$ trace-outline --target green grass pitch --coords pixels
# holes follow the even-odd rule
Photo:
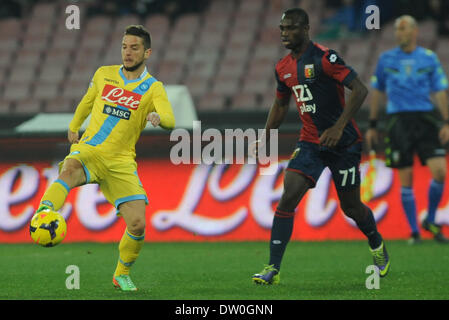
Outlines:
[[[138,292],[124,293],[113,288],[111,281],[118,255],[117,243],[63,243],[53,248],[45,248],[30,244],[0,244],[0,299],[123,299],[178,300],[239,300],[360,299],[449,299],[449,250],[445,246],[429,240],[418,246],[410,246],[404,241],[386,241],[392,261],[390,272],[387,277],[380,279],[380,289],[367,289],[365,283],[367,278],[366,267],[373,262],[365,241],[339,241],[335,242],[290,242],[284,259],[281,274],[281,284],[274,286],[256,286],[251,281],[251,275],[261,270],[268,257],[268,242],[145,243],[140,256],[131,271],[132,279],[139,288]],[[80,289],[66,289],[66,267],[74,264],[80,269]]]

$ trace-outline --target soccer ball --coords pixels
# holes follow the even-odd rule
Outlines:
[[[31,237],[35,243],[45,247],[51,247],[56,245],[60,243],[64,238],[66,234],[67,230],[67,226],[65,221],[61,214],[57,212],[47,209],[46,209],[34,214],[31,220],[29,228]]]

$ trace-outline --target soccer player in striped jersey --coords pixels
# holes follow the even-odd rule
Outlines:
[[[430,50],[416,45],[418,28],[416,21],[413,17],[406,15],[398,18],[395,23],[395,35],[399,46],[385,52],[380,56],[375,73],[372,78],[373,95],[370,107],[370,121],[371,127],[366,133],[366,138],[369,149],[378,142],[378,135],[376,127],[380,102],[387,96],[387,105],[386,109],[388,117],[385,155],[387,166],[398,169],[401,186],[401,202],[411,231],[410,244],[420,243],[420,232],[417,220],[416,204],[413,189],[413,165],[415,153],[419,156],[421,164],[429,167],[432,177],[428,193],[428,213],[422,225],[424,229],[432,233],[436,241],[443,243],[449,242],[441,232],[441,226],[435,223],[436,211],[444,190],[444,183],[446,175],[446,152],[443,145],[449,142],[449,115],[447,94],[448,80],[436,54]],[[444,121],[440,129],[434,113],[435,107],[431,100],[432,95]]]
[[[49,208],[57,211],[61,208],[68,194],[72,188],[89,183],[97,183],[106,198],[117,210],[117,214],[123,217],[126,227],[119,245],[119,257],[112,281],[114,285],[124,291],[133,291],[138,290],[129,276],[130,268],[137,258],[144,242],[146,221],[145,212],[148,199],[137,173],[135,146],[148,121],[155,127],[159,126],[166,129],[174,129],[175,121],[171,106],[162,83],[149,74],[145,65],[152,52],[150,34],[143,26],[134,25],[126,27],[121,48],[123,65],[102,66],[95,73],[87,91],[77,108],[68,130],[68,141],[72,143],[69,155],[60,164],[60,170],[58,178],[46,191],[42,197],[38,211]],[[90,113],[91,118],[86,130],[80,139],[78,131]]]
[[[313,187],[326,166],[331,170],[343,213],[354,220],[359,229],[366,235],[375,265],[379,268],[380,276],[385,276],[389,269],[390,261],[382,238],[377,229],[372,211],[360,201],[360,177],[359,166],[361,158],[362,137],[353,117],[362,104],[368,92],[354,70],[346,65],[338,53],[311,41],[308,34],[309,22],[307,13],[299,7],[285,11],[280,21],[281,40],[283,45],[292,51],[277,63],[275,70],[277,82],[276,98],[270,110],[265,128],[266,130],[279,128],[286,114],[290,99],[293,94],[303,126],[297,146],[290,160],[284,176],[284,190],[275,212],[271,231],[269,263],[261,272],[253,275],[253,282],[260,284],[277,284],[280,280],[280,267],[284,252],[292,234],[295,210],[300,201],[309,189]],[[353,91],[345,106],[344,85]]]

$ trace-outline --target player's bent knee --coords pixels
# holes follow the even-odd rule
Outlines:
[[[126,202],[119,205],[119,210],[123,217],[127,226],[128,231],[132,234],[136,236],[140,236],[144,234],[146,225],[145,212],[145,202],[142,200],[136,200],[134,201]]]
[[[366,214],[366,210],[364,206],[361,202],[359,203],[346,203],[340,202],[340,206],[345,215],[352,219],[357,220],[362,217]]]
[[[356,220],[357,216],[358,216],[357,211],[353,208],[342,208],[342,210],[346,216],[355,220]]]
[[[86,180],[84,171],[83,167],[79,161],[72,159],[67,159],[65,161],[59,176],[61,178],[68,183],[70,187],[74,187],[83,184]]]
[[[297,199],[295,198],[284,198],[279,202],[278,207],[278,209],[285,212],[293,212],[295,209],[297,205]]]
[[[446,173],[446,168],[438,168],[438,169],[434,171],[433,175],[433,179],[437,181],[438,182],[443,183],[445,181]]]
[[[128,224],[127,225],[128,231],[132,234],[136,236],[140,236],[144,234],[146,225],[144,219],[134,219]]]
[[[285,188],[284,191],[279,202],[278,207],[280,209],[284,211],[290,212],[294,211],[298,204],[301,199],[301,197],[300,192],[296,191],[297,190],[287,191]]]

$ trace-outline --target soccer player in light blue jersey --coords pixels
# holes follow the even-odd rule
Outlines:
[[[416,21],[413,17],[405,15],[398,18],[395,22],[395,35],[398,47],[385,52],[380,56],[375,73],[372,78],[373,94],[370,107],[370,127],[366,133],[367,146],[371,149],[378,141],[378,133],[376,129],[379,107],[384,96],[388,97],[386,111],[388,117],[385,153],[387,166],[398,169],[401,187],[401,200],[411,231],[410,244],[420,243],[420,234],[418,225],[415,198],[412,186],[413,180],[412,171],[414,154],[417,154],[422,164],[427,166],[430,170],[432,177],[428,194],[428,213],[422,225],[423,229],[432,233],[435,239],[440,242],[448,242],[441,232],[441,226],[435,224],[435,214],[443,193],[446,174],[446,153],[443,147],[449,140],[449,115],[447,95],[445,91],[448,87],[448,80],[435,53],[430,50],[416,45],[418,29]],[[434,112],[435,107],[431,99],[432,95],[445,123],[439,129],[438,120]]]

